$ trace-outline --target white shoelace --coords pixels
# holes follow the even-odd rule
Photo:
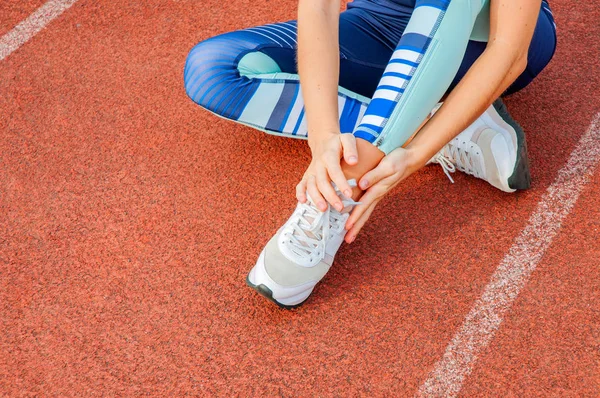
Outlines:
[[[333,235],[333,231],[340,231],[349,215],[349,213],[342,213],[329,206],[325,212],[321,212],[310,199],[304,204],[299,203],[294,216],[290,221],[291,231],[286,231],[286,245],[290,251],[304,261],[312,262],[316,259],[324,259],[327,242]],[[336,187],[336,192],[342,201],[344,208],[360,204],[342,195]],[[356,181],[350,180],[349,182],[351,187],[356,187]]]
[[[455,138],[445,146],[432,158],[432,162],[438,163],[452,183],[455,183],[450,174],[455,172],[457,168],[461,171],[479,178],[485,179],[485,174],[479,153],[480,148],[471,142],[461,142]]]

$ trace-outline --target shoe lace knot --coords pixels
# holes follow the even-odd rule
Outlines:
[[[349,208],[361,203],[346,197],[334,186],[336,193],[341,200],[344,208],[341,212],[328,205],[327,209],[323,212],[318,209],[310,197],[310,195],[306,203],[299,203],[293,215],[282,232],[284,240],[283,242],[286,247],[292,254],[303,262],[312,263],[316,263],[324,258],[327,242],[333,235],[333,234],[342,230],[346,221],[349,216]],[[349,180],[350,187],[357,187],[355,180]]]
[[[457,169],[465,173],[472,175],[476,177],[485,179],[485,174],[482,162],[481,151],[479,147],[474,143],[470,141],[461,141],[455,138],[438,152],[432,159],[433,163],[438,163],[452,183],[455,183],[449,173],[454,173]]]

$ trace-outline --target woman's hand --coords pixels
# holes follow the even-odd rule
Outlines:
[[[297,49],[298,67],[308,129],[309,145],[312,152],[312,161],[296,189],[298,200],[303,203],[307,200],[306,191],[320,210],[324,211],[328,208],[325,199],[337,208],[341,203],[330,183],[332,179],[343,193],[350,188],[341,172],[340,161],[343,153],[347,163],[355,164],[357,155],[354,138],[351,134],[340,134],[338,96],[339,68],[339,18],[340,0],[300,0],[298,4],[298,44]]]
[[[414,156],[411,150],[399,148],[393,151],[383,158],[377,167],[364,175],[359,182],[359,187],[367,192],[359,199],[362,204],[355,207],[346,223],[347,233],[345,239],[347,243],[351,243],[355,238],[370,216],[378,203],[382,198],[400,182],[406,178],[417,169],[414,165]]]
[[[327,201],[340,212],[343,207],[342,203],[330,182],[333,181],[341,192],[348,197],[352,197],[352,191],[341,169],[341,162],[342,156],[348,165],[355,165],[358,161],[358,157],[355,137],[351,134],[344,134],[338,133],[319,134],[317,139],[313,140],[309,139],[309,143],[312,153],[312,160],[301,181],[296,188],[297,200],[304,204],[307,200],[306,192],[321,211],[327,210]]]

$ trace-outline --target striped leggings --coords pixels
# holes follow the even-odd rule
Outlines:
[[[358,3],[340,14],[340,74],[338,96],[338,107],[341,132],[353,134],[374,144],[387,154],[406,142],[446,92],[454,87],[484,50],[486,37],[477,37],[476,31],[489,22],[489,9],[485,0],[417,0],[414,10],[404,18],[394,15],[394,20],[373,10],[360,8]],[[295,57],[297,41],[295,20],[231,32],[202,41],[191,50],[185,65],[184,78],[186,92],[194,102],[220,116],[269,133],[305,139],[308,133]],[[556,46],[555,26],[549,7],[544,0],[529,51],[527,68],[506,92],[513,93],[528,85],[552,58]]]

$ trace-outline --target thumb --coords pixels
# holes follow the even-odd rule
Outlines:
[[[390,161],[390,157],[387,156],[373,169],[365,174],[359,181],[359,187],[364,190],[368,189],[394,173],[393,166]]]
[[[358,153],[356,143],[356,139],[352,133],[341,133],[340,140],[342,144],[343,150],[343,157],[345,162],[350,165],[354,165],[358,163]]]

